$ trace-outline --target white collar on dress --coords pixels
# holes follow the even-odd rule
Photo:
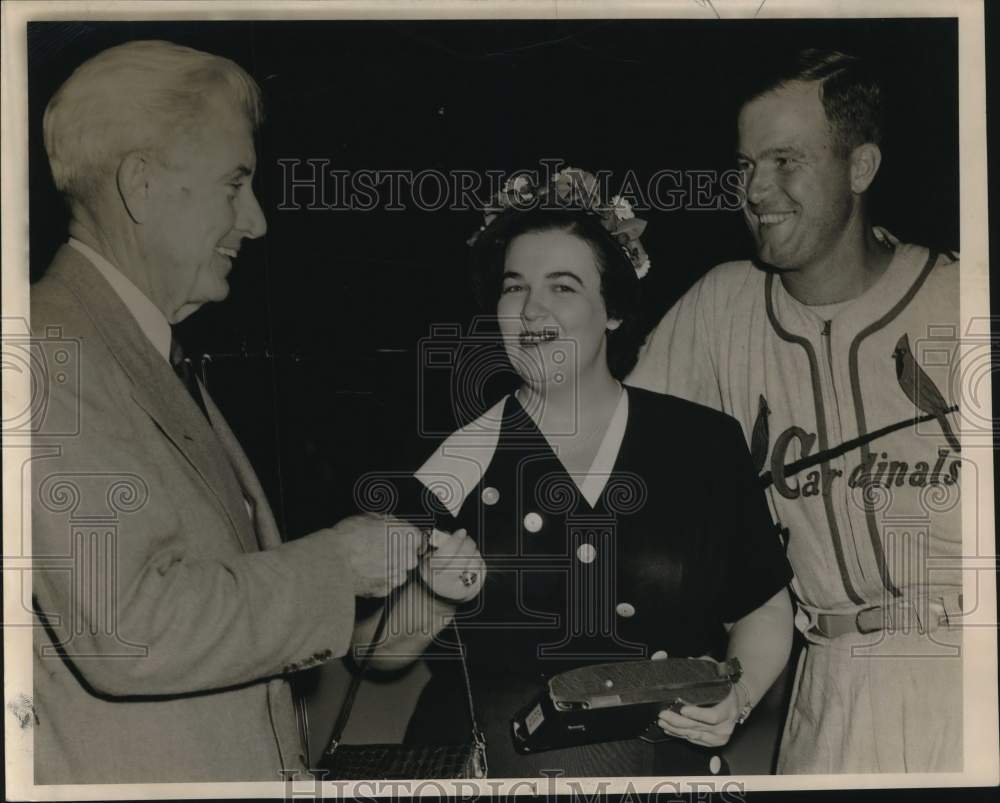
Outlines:
[[[417,471],[414,476],[456,517],[467,497],[480,482],[493,458],[497,447],[505,408],[509,397],[505,397],[479,418],[449,436]],[[593,508],[608,482],[622,444],[628,418],[628,394],[623,386],[618,402],[607,429],[590,468],[585,475],[570,475],[583,496]]]
[[[628,393],[622,388],[618,402],[606,432],[589,470],[583,477],[583,482],[578,484],[579,490],[591,507],[595,506],[609,479],[622,444],[628,418]],[[576,483],[577,478],[571,476]]]
[[[508,397],[505,397],[488,411],[474,421],[450,435],[415,473],[415,477],[437,497],[453,516],[457,516],[466,498],[478,484],[492,460],[498,444],[504,411]]]

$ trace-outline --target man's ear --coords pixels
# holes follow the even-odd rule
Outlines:
[[[879,146],[873,143],[864,143],[854,148],[850,157],[850,166],[851,188],[855,194],[861,194],[868,190],[878,171],[881,163],[881,152]]]
[[[146,210],[150,195],[150,163],[147,155],[140,152],[131,152],[124,157],[119,165],[116,176],[118,193],[127,212],[133,221],[138,224],[143,223],[146,218]]]

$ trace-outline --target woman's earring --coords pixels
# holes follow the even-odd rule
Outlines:
[[[621,320],[617,319],[609,319],[606,325],[606,329],[609,331],[614,331],[618,329],[621,324]]]

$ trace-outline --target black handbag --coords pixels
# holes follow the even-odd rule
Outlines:
[[[461,744],[431,745],[372,744],[346,745],[341,742],[357,693],[373,652],[383,633],[392,603],[387,601],[383,607],[371,646],[361,656],[333,730],[333,734],[320,761],[320,770],[325,770],[324,780],[375,780],[485,778],[487,774],[486,743],[485,738],[476,721],[469,674],[457,626],[452,622],[465,682],[468,713],[471,725],[470,740]]]

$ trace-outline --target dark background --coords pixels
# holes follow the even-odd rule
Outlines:
[[[873,191],[874,219],[901,239],[952,250],[959,247],[957,33],[954,19],[848,21],[325,22],[33,23],[29,26],[30,241],[32,277],[40,276],[65,236],[67,213],[53,186],[42,143],[41,120],[46,102],[77,65],[107,47],[136,38],[166,39],[233,58],[263,86],[267,118],[259,136],[256,190],[270,227],[265,239],[246,243],[230,280],[232,292],[226,303],[205,307],[182,325],[189,353],[209,353],[205,368],[209,388],[244,443],[290,537],[324,525],[351,511],[353,481],[366,470],[410,467],[433,447],[433,438],[420,438],[421,421],[445,432],[469,411],[454,412],[447,371],[422,369],[419,342],[439,322],[466,325],[477,312],[467,284],[465,240],[482,220],[474,211],[277,211],[283,192],[279,158],[328,159],[336,169],[536,170],[540,158],[561,158],[569,165],[648,177],[660,169],[732,169],[737,101],[742,78],[782,49],[824,45],[867,55],[884,68],[889,92],[889,121],[880,176]],[[750,255],[750,241],[739,212],[688,210],[649,213],[645,243],[654,267],[643,283],[645,323],[650,327],[688,286],[716,263]],[[481,389],[484,406],[504,389],[509,379],[500,370]]]

